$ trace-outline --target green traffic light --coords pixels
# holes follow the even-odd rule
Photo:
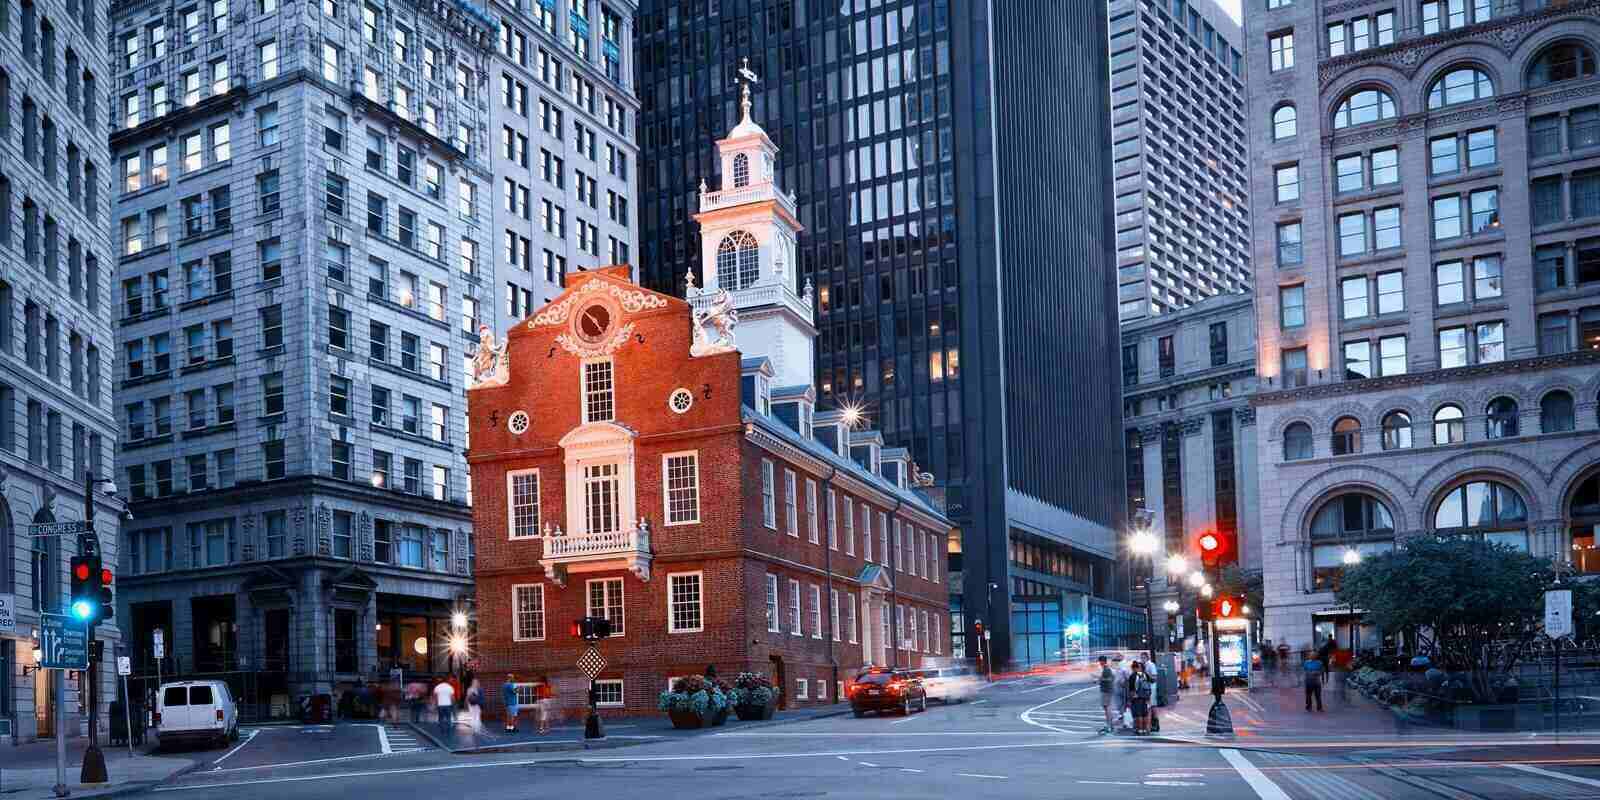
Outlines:
[[[78,600],[72,604],[71,609],[74,616],[81,620],[88,620],[92,618],[93,610],[92,604],[85,600]]]

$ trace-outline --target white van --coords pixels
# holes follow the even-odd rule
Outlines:
[[[184,742],[196,742],[219,746],[238,738],[238,709],[225,682],[211,680],[169,682],[162,685],[157,700],[154,722],[159,743],[163,746]]]

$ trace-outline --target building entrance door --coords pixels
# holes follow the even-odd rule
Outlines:
[[[58,670],[40,670],[33,673],[35,677],[34,686],[34,703],[37,738],[54,738],[56,730],[56,714],[55,691],[56,682],[61,679],[62,672]]]
[[[779,689],[778,698],[778,706],[780,710],[789,708],[789,689],[784,662],[781,656],[771,656],[773,684]]]

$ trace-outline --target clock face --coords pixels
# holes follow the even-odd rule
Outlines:
[[[604,303],[597,302],[588,305],[579,310],[574,323],[575,333],[582,339],[590,343],[602,342],[611,333],[615,320],[613,310]]]

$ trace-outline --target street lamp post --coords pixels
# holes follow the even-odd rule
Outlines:
[[[1154,557],[1159,545],[1157,539],[1150,529],[1154,516],[1148,509],[1140,508],[1135,511],[1133,524],[1134,530],[1129,540],[1129,547],[1134,555],[1145,560],[1147,568],[1144,575],[1146,623],[1145,640],[1147,648],[1153,649],[1153,617],[1151,593],[1154,574]]]

